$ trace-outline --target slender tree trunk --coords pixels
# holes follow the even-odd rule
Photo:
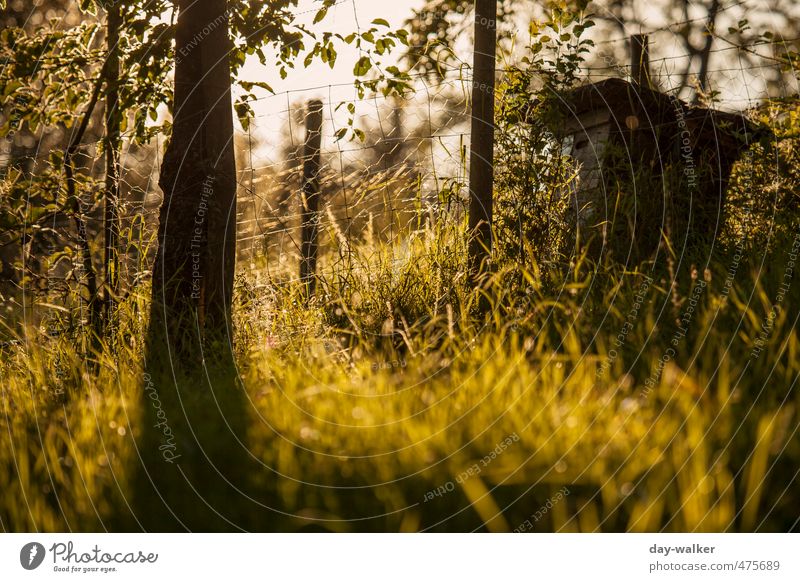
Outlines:
[[[711,52],[713,44],[713,33],[720,7],[720,0],[712,0],[708,13],[706,25],[706,33],[705,42],[700,52],[700,69],[698,74],[698,78],[701,92],[703,93],[707,92],[709,87],[708,80]],[[699,101],[700,95],[699,91],[695,96],[695,104]]]
[[[107,331],[112,331],[116,301],[119,295],[119,265],[118,244],[120,228],[119,223],[120,184],[121,114],[119,106],[119,83],[120,69],[119,46],[119,31],[121,23],[121,10],[118,2],[108,7],[107,20],[107,40],[108,62],[106,74],[107,85],[105,118],[106,130],[105,151],[106,173],[106,194],[104,212],[104,254],[105,276],[104,303],[104,319]]]
[[[173,132],[162,163],[160,186],[164,193],[158,236],[159,247],[153,274],[153,305],[151,317],[151,331],[164,330],[169,344],[180,345],[187,333],[199,330],[201,340],[211,336],[221,336],[229,331],[235,258],[236,182],[229,54],[232,47],[228,32],[227,0],[180,0],[176,32],[176,61]]]
[[[491,255],[492,241],[493,195],[494,170],[493,166],[494,144],[494,101],[495,79],[497,0],[476,0],[474,64],[473,69],[472,114],[469,187],[470,191],[469,220],[469,265],[472,276],[477,277],[486,267]]]
[[[94,111],[99,101],[105,81],[108,61],[106,61],[101,70],[82,118],[81,122],[71,136],[69,144],[64,154],[64,165],[68,198],[75,201],[76,209],[74,218],[77,230],[78,242],[81,254],[82,278],[85,277],[88,296],[89,323],[92,330],[99,339],[101,325],[102,307],[98,293],[98,279],[93,264],[90,246],[82,202],[77,189],[77,180],[75,174],[74,158],[78,152],[83,138],[88,128]]]

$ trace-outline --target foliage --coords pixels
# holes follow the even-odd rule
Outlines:
[[[101,127],[97,110],[113,87],[116,91],[123,140],[137,146],[146,146],[154,137],[171,135],[172,75],[176,58],[191,58],[191,54],[176,56],[174,47],[176,3],[160,0],[140,0],[112,5],[121,12],[118,37],[106,39],[107,0],[86,0],[70,10],[80,10],[81,24],[66,27],[56,20],[34,29],[10,27],[0,31],[0,105],[3,115],[0,138],[24,131],[42,140],[58,141],[71,161],[84,155],[103,156],[108,143],[83,143],[86,128],[101,136],[106,128]],[[84,166],[74,168],[75,188],[63,190],[69,180],[64,156],[39,156],[25,176],[5,171],[0,208],[0,224],[4,224],[0,246],[18,249],[14,277],[16,285],[35,283],[30,289],[45,289],[44,300],[53,277],[75,284],[71,297],[79,300],[68,307],[80,308],[82,298],[96,304],[95,294],[103,291],[93,282],[99,246],[96,242],[104,193],[95,186],[96,171]],[[346,36],[315,31],[298,23],[293,12],[299,1],[258,2],[253,0],[230,0],[226,14],[232,39],[231,72],[241,88],[234,108],[243,127],[247,130],[253,113],[250,105],[257,90],[273,91],[267,84],[242,79],[242,68],[248,56],[255,56],[261,63],[274,65],[284,78],[299,60],[306,68],[318,60],[333,67],[337,59],[337,46],[348,44],[358,47],[361,57],[355,68],[357,91],[381,90],[387,95],[407,90],[410,77],[395,67],[380,65],[391,50],[406,42],[406,31],[392,31],[386,22],[378,19],[371,27]],[[107,69],[112,46],[119,52],[121,79],[110,81]],[[335,0],[323,0],[315,10],[314,26],[321,24]],[[73,262],[64,271],[38,268],[62,263],[66,256]],[[359,136],[353,119],[338,137]],[[25,240],[27,251],[19,245]]]
[[[580,66],[593,43],[582,36],[593,24],[579,8],[575,9],[554,7],[546,21],[530,23],[531,41],[520,63],[507,68],[498,89],[496,120],[497,127],[496,180],[496,233],[499,261],[516,260],[524,264],[534,258],[541,263],[555,263],[567,249],[569,232],[567,216],[570,201],[569,192],[574,186],[576,169],[565,153],[565,136],[558,134],[557,129],[563,117],[561,104],[566,91],[577,84]]]
[[[728,192],[730,218],[726,234],[727,240],[740,242],[750,248],[764,248],[774,237],[796,232],[800,223],[800,157],[800,140],[796,130],[800,125],[800,104],[796,96],[769,102],[757,108],[752,114],[756,122],[771,129],[772,134],[754,142],[735,169]]]
[[[793,0],[777,0],[768,6],[746,1],[729,3],[713,0],[697,3],[690,0],[643,2],[611,0],[595,0],[589,5],[598,23],[595,36],[605,46],[587,62],[601,69],[618,69],[630,60],[626,39],[632,31],[652,30],[656,48],[654,62],[663,56],[670,60],[671,54],[660,54],[660,46],[668,52],[677,47],[689,58],[672,61],[669,78],[670,88],[682,91],[691,89],[697,94],[698,77],[702,71],[713,73],[709,66],[711,59],[716,63],[728,62],[728,67],[744,61],[746,69],[763,65],[764,52],[757,47],[766,46],[779,57],[785,74],[767,75],[766,81],[777,91],[797,72],[798,38],[800,23]],[[434,79],[443,77],[449,70],[468,68],[461,47],[472,32],[474,2],[467,0],[425,0],[406,23],[410,33],[406,60],[411,68]],[[510,0],[498,0],[498,27],[501,33],[500,42],[502,47],[512,49],[520,37],[519,32],[530,18],[544,19],[552,7],[586,4],[549,0],[545,2],[514,2]],[[765,30],[775,26],[776,18],[783,22],[779,30]],[[738,48],[735,60],[728,60],[734,53],[727,49]],[[654,21],[669,23],[654,29]],[[712,80],[721,82],[723,78],[712,76]]]
[[[102,44],[103,36],[101,24],[94,16],[103,3],[84,2],[82,6],[87,18],[80,25],[64,30],[55,22],[31,32],[18,28],[4,28],[0,41],[0,54],[4,66],[0,71],[0,83],[5,87],[3,104],[7,107],[7,122],[0,132],[4,136],[26,124],[32,132],[40,128],[48,129],[62,124],[69,129],[83,116],[87,100],[96,85],[104,83],[103,72],[106,52]],[[122,56],[121,70],[126,74],[120,86],[120,109],[131,114],[131,136],[138,141],[144,140],[155,131],[146,122],[158,119],[158,108],[172,100],[167,81],[170,70],[172,26],[163,22],[154,24],[166,11],[170,4],[164,0],[153,2],[124,3],[123,7],[121,33],[116,43]]]
[[[455,52],[454,45],[466,30],[471,32],[474,19],[474,2],[467,0],[426,0],[420,8],[414,10],[406,25],[410,32],[408,46],[405,56],[406,60],[411,67],[432,78],[444,78],[448,70],[461,68],[463,63]],[[498,4],[498,23],[507,22],[516,12],[513,0],[501,0]]]

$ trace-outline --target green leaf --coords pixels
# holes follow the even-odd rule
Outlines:
[[[242,81],[239,83],[247,92],[252,91],[253,88],[259,88],[264,90],[270,93],[274,94],[274,90],[268,83],[264,82],[254,82]]]
[[[82,11],[93,15],[97,15],[97,8],[93,0],[81,0],[80,7]]]
[[[337,51],[335,49],[332,44],[328,46],[327,50],[328,62],[331,69],[333,69],[335,65],[338,55]]]
[[[249,129],[252,117],[254,113],[250,105],[243,101],[238,101],[234,106],[235,111],[244,130],[246,131]]]
[[[366,56],[362,56],[356,64],[354,68],[354,75],[357,77],[361,77],[367,74],[371,70],[372,66],[371,60]]]
[[[328,7],[323,7],[325,8],[320,9],[315,16],[313,23],[314,24],[316,24],[322,21],[326,16],[328,11]]]

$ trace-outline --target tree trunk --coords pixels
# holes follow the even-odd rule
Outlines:
[[[172,135],[164,157],[159,184],[164,193],[158,235],[159,247],[153,274],[153,303],[150,325],[165,331],[168,344],[180,345],[187,333],[199,332],[201,341],[211,336],[222,336],[229,331],[235,258],[236,214],[236,172],[233,141],[233,121],[229,56],[232,46],[228,33],[227,0],[180,0],[176,34],[176,70]]]
[[[114,310],[119,293],[119,263],[118,244],[120,228],[119,223],[120,177],[120,156],[121,112],[119,106],[119,81],[120,69],[119,46],[119,30],[121,22],[121,10],[118,3],[109,6],[107,16],[107,39],[108,63],[106,73],[107,90],[105,115],[106,133],[105,148],[106,178],[104,216],[104,254],[105,277],[104,302],[104,320],[107,331],[113,331]]]
[[[75,221],[81,257],[81,266],[83,271],[80,277],[80,282],[85,277],[88,296],[89,324],[91,329],[95,336],[93,341],[99,340],[101,333],[101,325],[102,307],[98,293],[98,282],[96,273],[94,268],[82,202],[77,189],[77,180],[75,174],[74,158],[79,151],[81,143],[90,123],[94,111],[100,98],[107,72],[108,61],[105,62],[96,82],[81,122],[70,137],[70,142],[64,154],[64,166],[68,199],[75,202]]]

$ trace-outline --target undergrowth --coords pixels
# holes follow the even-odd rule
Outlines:
[[[76,337],[48,337],[36,329],[3,348],[0,466],[0,523],[6,531],[166,530],[501,531],[790,531],[798,528],[796,473],[800,460],[798,430],[798,285],[784,286],[792,241],[777,241],[764,257],[719,250],[707,268],[680,270],[674,278],[647,265],[634,271],[577,260],[558,274],[530,265],[501,268],[475,292],[463,275],[463,247],[446,233],[419,232],[401,249],[371,246],[352,248],[353,267],[343,274],[335,263],[324,266],[319,293],[308,305],[292,283],[255,285],[243,275],[237,287],[235,366],[180,367],[167,353],[145,354],[146,289],[130,297],[121,310],[115,353],[88,354],[91,344]]]

